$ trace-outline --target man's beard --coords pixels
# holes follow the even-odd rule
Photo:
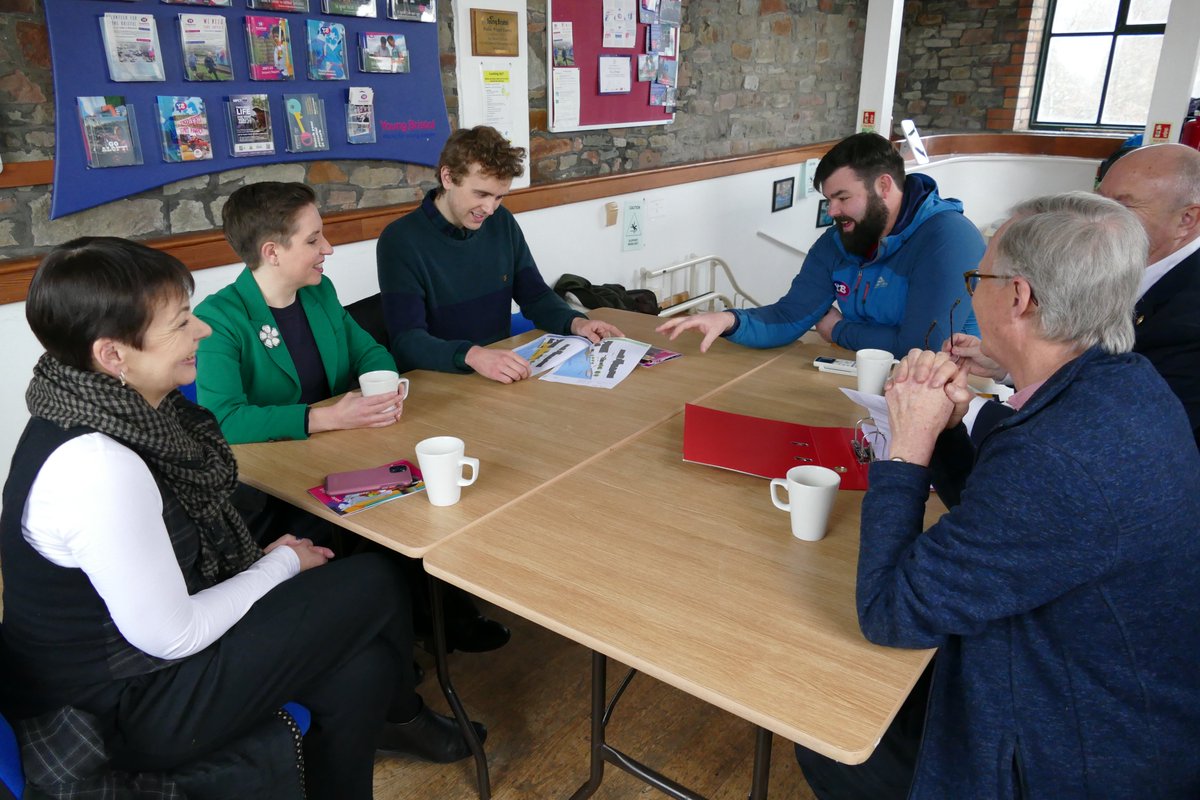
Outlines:
[[[869,191],[867,207],[862,220],[856,222],[853,228],[848,232],[839,227],[842,243],[847,252],[865,258],[875,251],[887,224],[888,209],[881,197],[873,189]],[[839,225],[849,218],[841,217],[835,220]]]

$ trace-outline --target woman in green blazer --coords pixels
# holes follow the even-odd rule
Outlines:
[[[394,358],[344,311],[329,280],[322,275],[323,260],[333,251],[324,235],[313,189],[301,183],[263,182],[242,187],[232,194],[223,210],[225,236],[247,266],[234,283],[202,301],[194,313],[212,327],[213,334],[201,342],[197,355],[197,401],[214,413],[228,441],[238,443],[304,438],[319,431],[392,425],[401,416],[403,397],[393,393],[369,397],[348,391],[362,373],[381,369],[396,370]],[[261,542],[286,530],[344,552],[352,548],[340,541],[338,529],[325,521],[243,486],[236,499]],[[494,649],[507,642],[511,633],[505,626],[481,615],[469,595],[458,590],[446,592],[448,647],[478,652]],[[402,559],[414,592],[418,636],[430,639],[429,601],[419,561]],[[337,403],[315,407],[310,405],[347,391]]]
[[[266,182],[244,186],[232,194],[223,211],[225,236],[248,266],[233,283],[202,301],[194,312],[213,328],[213,335],[202,342],[198,355],[197,401],[215,414],[226,438],[232,443],[304,438],[319,431],[392,425],[402,414],[402,398],[395,395],[364,397],[355,391],[344,395],[337,403],[319,407],[310,405],[350,390],[363,372],[396,368],[393,357],[345,312],[329,279],[322,276],[324,258],[334,251],[324,236],[313,190],[305,184]]]

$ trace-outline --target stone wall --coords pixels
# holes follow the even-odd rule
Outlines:
[[[853,130],[867,0],[685,0],[680,42],[679,105],[673,125],[551,134],[546,131],[546,0],[533,0],[528,5],[532,182],[538,184],[773,150],[838,138]],[[326,213],[414,201],[434,182],[433,170],[422,166],[373,161],[325,161],[250,167],[191,179],[50,222],[48,186],[0,190],[0,257],[32,255],[76,236],[117,231],[136,238],[153,238],[217,228],[225,199],[238,185],[259,180],[305,180],[316,188]],[[896,119],[910,115],[927,131],[974,130],[993,123],[992,111],[1008,103],[1001,67],[1014,62],[1022,0],[912,0],[906,7]],[[6,163],[51,159],[54,155],[52,83],[41,0],[0,0],[0,154]],[[457,120],[451,3],[439,3],[442,80],[452,126]]]
[[[909,0],[905,5],[894,112],[894,122],[910,117],[922,132],[937,133],[988,130],[1013,130],[1021,87],[1034,0]],[[1031,73],[1025,82],[1032,84]]]

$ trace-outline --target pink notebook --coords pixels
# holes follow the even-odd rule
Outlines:
[[[834,469],[842,475],[841,489],[862,491],[867,488],[868,464],[858,463],[851,446],[852,428],[810,426],[725,412],[689,404],[685,408],[683,460],[737,471],[765,478],[785,477],[789,468],[809,463]]]

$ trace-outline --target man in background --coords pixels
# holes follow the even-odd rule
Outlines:
[[[1200,445],[1200,151],[1178,144],[1165,144],[1136,149],[1112,165],[1099,186],[1099,193],[1122,204],[1138,217],[1149,237],[1150,251],[1134,314],[1135,336],[1134,351],[1149,359],[1185,407],[1196,441]]]
[[[1196,442],[1200,446],[1200,151],[1178,144],[1162,144],[1134,150],[1110,165],[1097,191],[1127,208],[1139,219],[1149,238],[1149,253],[1134,312],[1135,351],[1148,359],[1184,405]],[[1002,381],[1008,369],[983,355],[977,338],[958,335],[947,349],[957,358],[966,361],[973,373]],[[997,421],[1013,413],[1009,407],[990,402],[978,412],[971,436],[978,442]]]

